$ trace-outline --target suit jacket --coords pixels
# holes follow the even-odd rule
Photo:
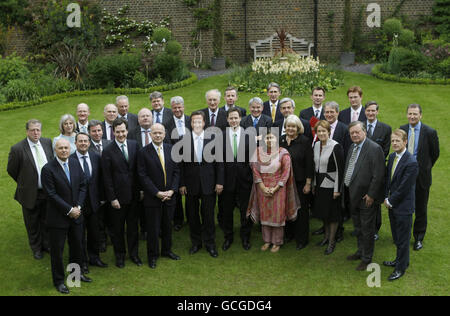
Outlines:
[[[389,155],[391,142],[391,138],[392,130],[390,126],[386,124],[379,121],[378,120],[375,128],[371,137],[368,135],[369,138],[374,141],[382,147],[384,153],[385,159]],[[366,121],[366,127],[369,125],[368,121]]]
[[[121,150],[115,141],[108,146],[103,152],[102,159],[102,169],[105,192],[107,201],[111,202],[117,199],[120,204],[131,204],[137,197],[138,192],[137,179],[137,143],[133,140],[127,140],[128,158],[129,156],[128,163]]]
[[[217,127],[223,130],[228,126],[227,117],[227,113],[224,108],[219,108],[216,112],[215,123],[215,127]],[[205,129],[211,126],[210,118],[209,114],[209,110],[210,109],[207,108],[200,110],[204,112],[205,116]]]
[[[215,185],[217,184],[224,185],[224,167],[222,162],[215,161],[211,162],[206,162],[203,156],[202,163],[194,162],[195,153],[193,140],[194,132],[192,135],[188,134],[189,137],[183,137],[182,141],[186,141],[186,146],[190,146],[191,152],[189,157],[180,163],[181,174],[180,183],[180,187],[186,186],[188,195],[208,195],[215,194]],[[207,144],[214,140],[212,139],[204,139],[203,144],[203,150]]]
[[[395,152],[390,155],[388,160],[388,164],[386,168],[385,185],[385,197],[393,207],[392,209],[395,215],[411,215],[414,213],[415,205],[415,189],[416,179],[419,171],[419,167],[417,162],[413,155],[412,155],[406,150],[402,157],[398,162],[393,177],[392,174],[392,168],[396,154]]]
[[[417,180],[417,184],[421,188],[425,189],[430,187],[432,183],[432,174],[431,170],[440,155],[439,142],[438,136],[436,131],[432,128],[422,123],[421,124],[420,135],[418,145],[417,155],[416,159],[419,165],[419,174]],[[400,127],[402,129],[409,135],[409,123]]]
[[[80,124],[77,120],[76,124],[76,128],[75,129],[76,133],[79,133],[80,131]],[[87,133],[89,132],[87,131],[86,131]]]
[[[103,133],[102,139],[109,140],[107,138],[106,125],[104,120],[101,125]],[[112,141],[112,139],[111,139],[108,141]]]
[[[348,109],[343,110],[339,113],[338,120],[343,123],[347,125],[349,125],[351,122],[351,107],[347,108]],[[359,115],[358,121],[365,122],[367,119],[365,113],[365,109],[363,105]]]
[[[224,190],[231,192],[235,192],[237,186],[250,192],[253,184],[253,177],[252,170],[249,164],[251,158],[253,154],[250,147],[250,143],[249,135],[244,133],[244,129],[241,127],[237,157],[234,159],[233,150],[233,139],[230,139],[230,135],[228,129],[223,133],[224,173]],[[256,149],[256,145],[254,149]]]
[[[300,135],[288,145],[286,139],[286,135],[282,135],[280,139],[280,146],[288,150],[291,157],[292,164],[294,177],[296,182],[301,183],[306,182],[307,177],[308,178],[314,179],[314,167],[313,152],[310,139],[304,135]]]
[[[272,122],[272,118],[271,105],[270,101],[267,101],[263,103],[263,109],[262,114],[263,114],[267,115],[270,119]],[[275,116],[275,120],[272,123],[279,120],[284,118],[284,117],[280,110],[280,100],[278,100],[277,103],[277,107]]]
[[[92,169],[91,170],[91,175],[88,181],[86,178],[87,190],[87,196],[85,202],[89,201],[93,212],[96,212],[100,206],[100,194],[103,190],[102,186],[101,163],[101,158],[99,154],[92,150],[89,150],[89,157],[91,164]],[[80,168],[82,168],[76,152],[70,156],[69,159],[74,161],[79,164]]]
[[[144,206],[149,207],[161,207],[164,203],[155,195],[161,191],[166,191],[173,190],[175,194],[172,196],[171,200],[164,202],[167,205],[176,206],[176,196],[179,187],[180,173],[179,166],[171,159],[171,154],[172,144],[163,144],[164,158],[164,166],[166,174],[166,184],[164,180],[164,172],[156,150],[153,145],[146,146],[139,151],[137,160],[138,162],[138,174],[141,185],[144,191]]]
[[[381,147],[370,139],[366,138],[364,143],[360,151],[358,159],[356,162],[349,186],[349,202],[355,207],[365,208],[363,198],[366,194],[378,203],[384,202],[384,192],[385,160],[383,151]],[[344,180],[349,165],[349,161],[354,147],[352,145],[347,155],[344,173]]]
[[[74,224],[80,224],[84,221],[82,215],[76,220],[69,217],[68,214],[73,207],[77,206],[81,206],[83,212],[83,206],[85,201],[87,189],[86,185],[85,176],[79,164],[72,159],[68,159],[70,174],[70,184],[63,169],[55,157],[47,164],[42,168],[42,181],[43,187],[48,197],[47,210],[47,216],[46,221],[47,227],[54,228],[67,228]]]
[[[163,119],[161,123],[167,128],[169,121],[173,119],[173,113],[171,109],[164,107],[163,110]],[[152,110],[153,119],[154,118],[156,117],[156,114],[154,110]]]
[[[307,108],[301,111],[299,116],[300,118],[305,120],[309,122],[312,117],[315,116],[314,110],[313,110],[312,106]],[[319,120],[325,120],[324,111],[323,106],[322,109]]]
[[[242,118],[246,116],[247,115],[246,113],[246,109],[243,108],[236,105],[233,106],[237,108],[240,110],[241,114],[241,116]],[[221,106],[223,107],[220,107],[221,110],[222,108],[225,112],[225,113],[229,112],[225,110],[225,106]]]
[[[102,151],[96,148],[95,144],[94,144],[91,139],[91,142],[89,150],[95,152],[101,156],[102,156],[102,152],[108,145],[112,143],[112,141],[111,140],[103,139],[102,137],[101,141],[102,147]]]
[[[332,139],[338,142],[343,147],[344,151],[344,159],[345,159],[350,147],[352,143],[348,129],[348,126],[343,123],[338,121]]]
[[[256,127],[258,136],[259,134],[259,128],[262,127],[270,128],[273,124],[272,123],[271,117],[267,116],[268,115],[261,114],[258,123]],[[241,120],[241,126],[245,128],[243,129],[247,129],[249,127],[253,127],[253,122],[252,115],[250,114]]]
[[[26,138],[10,148],[11,149],[8,158],[7,172],[14,180],[17,184],[14,198],[24,207],[28,209],[34,209],[38,193],[38,172],[27,138]],[[54,158],[51,139],[46,138],[39,138],[48,162]]]
[[[172,115],[172,119],[167,123],[166,129],[167,129],[166,133],[166,137],[164,141],[165,142],[169,143],[174,144],[183,137],[178,134],[177,126],[175,120]],[[185,128],[188,130],[191,130],[191,123],[190,116],[186,115],[184,115]],[[172,137],[172,133],[175,133],[173,140]]]

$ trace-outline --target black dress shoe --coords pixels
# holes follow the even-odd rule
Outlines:
[[[422,249],[423,247],[422,241],[415,241],[414,246],[413,250],[414,249],[416,251],[418,251]]]
[[[181,230],[182,226],[181,224],[175,224],[174,226],[174,230],[178,232],[179,231]]]
[[[379,240],[379,235],[377,234],[374,235],[374,240],[377,241]]]
[[[232,241],[228,240],[225,240],[223,244],[222,249],[225,251],[229,249],[231,247]]]
[[[130,257],[131,261],[137,265],[138,266],[142,266],[143,264],[141,260],[138,256],[132,256],[134,257]]]
[[[151,258],[153,259],[150,259],[149,263],[149,267],[152,269],[155,269],[156,267],[157,259],[155,258]]]
[[[177,255],[170,251],[170,252],[162,254],[163,257],[167,257],[173,260],[180,260],[181,258]]]
[[[98,258],[94,260],[91,260],[89,264],[92,266],[96,266],[101,268],[105,268],[108,267],[108,264],[107,264],[103,262],[102,262],[100,258]]]
[[[80,281],[87,283],[91,283],[92,282],[92,278],[91,280],[88,276],[87,278],[84,274],[81,274],[80,277]]]
[[[107,249],[106,242],[102,242],[100,245],[99,252],[104,253],[108,250]]]
[[[332,242],[334,243],[330,243],[324,253],[325,255],[329,255],[333,253],[335,249],[336,245],[336,242]]]
[[[384,261],[383,264],[384,266],[391,267],[396,267],[397,263],[395,260],[393,261]]]
[[[119,268],[124,268],[125,266],[125,262],[123,258],[117,258],[116,261],[116,266]]]
[[[305,248],[307,245],[307,243],[303,244],[305,243],[300,243],[298,244],[297,245],[296,250],[300,250]]]
[[[42,251],[37,251],[33,252],[33,255],[34,259],[39,260],[43,259],[43,255]]]
[[[211,248],[207,249],[207,251],[210,255],[211,257],[216,258],[218,257],[218,253],[216,249],[214,248]]]
[[[312,233],[312,235],[319,235],[324,234],[325,230],[323,226],[322,227]]]
[[[242,245],[244,250],[248,251],[251,247],[251,245],[248,240],[244,240],[243,242],[242,240]]]
[[[329,242],[329,240],[327,239],[323,239],[321,242],[317,243],[317,246],[321,246],[319,247],[327,245]]]
[[[55,286],[55,287],[59,293],[64,294],[68,294],[70,293],[68,288],[67,288],[65,284],[61,284],[57,286]]]
[[[82,263],[81,268],[82,273],[85,274],[89,274],[89,272],[88,263]]]
[[[388,281],[393,281],[398,279],[402,277],[405,273],[404,271],[400,271],[396,270],[388,277]]]
[[[203,246],[194,245],[190,248],[189,252],[190,254],[194,254],[198,252],[202,247]]]

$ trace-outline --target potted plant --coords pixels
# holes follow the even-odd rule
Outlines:
[[[213,21],[214,19],[213,28],[213,51],[214,55],[212,59],[211,66],[212,70],[220,70],[225,69],[225,58],[223,55],[223,44],[224,38],[222,26],[222,0],[214,0],[213,9]]]
[[[343,36],[343,51],[341,54],[341,65],[346,66],[353,64],[355,60],[355,53],[351,51],[352,49],[352,32],[353,32],[352,28],[351,5],[351,0],[345,0],[344,9],[344,13]]]

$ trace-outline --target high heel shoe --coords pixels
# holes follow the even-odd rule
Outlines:
[[[330,242],[324,254],[327,255],[329,255],[333,253],[335,249],[336,245],[336,242],[332,242],[332,243]]]
[[[328,239],[323,239],[321,242],[317,243],[318,244],[316,245],[321,247],[329,243]]]

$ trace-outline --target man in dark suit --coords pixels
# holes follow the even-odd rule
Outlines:
[[[114,121],[118,116],[118,111],[117,107],[113,104],[107,104],[104,109],[104,120],[102,123],[103,136],[101,137],[104,139],[110,140],[114,140],[114,134],[112,125]]]
[[[173,114],[173,119],[168,122],[167,128],[167,132],[165,140],[169,139],[172,145],[176,144],[186,133],[191,127],[190,116],[184,114],[184,99],[180,96],[176,96],[171,98],[171,106]],[[175,212],[173,218],[174,226],[174,230],[177,231],[181,230],[184,222],[184,212],[181,194],[176,194],[176,205]]]
[[[53,159],[52,140],[45,138],[41,138],[41,133],[42,125],[40,121],[33,119],[26,122],[26,131],[27,137],[23,140],[11,147],[8,158],[7,171],[17,184],[14,198],[21,204],[25,225],[27,231],[29,243],[35,259],[39,260],[43,258],[43,250],[48,251],[49,247],[48,233],[45,226],[46,210],[46,199],[41,182],[41,171],[43,166],[49,161]]]
[[[249,163],[251,154],[250,149],[249,137],[245,134],[244,128],[240,127],[240,123],[242,116],[239,108],[231,108],[227,113],[227,120],[230,127],[226,129],[223,135],[224,155],[224,190],[222,194],[224,203],[223,226],[225,240],[222,249],[225,251],[230,248],[234,238],[233,226],[233,217],[236,201],[239,201],[240,219],[241,228],[240,233],[243,249],[250,250],[250,238],[252,222],[246,215],[248,205],[253,182],[253,175]],[[257,148],[255,143],[254,149]]]
[[[289,98],[283,98],[280,102],[280,110],[283,115],[283,119],[275,121],[272,126],[274,127],[278,127],[279,129],[279,137],[280,139],[282,135],[286,134],[285,131],[285,122],[286,118],[290,115],[293,115],[295,110],[295,101]],[[312,141],[312,133],[309,121],[301,118],[300,119],[304,128],[304,135],[309,139]]]
[[[272,125],[272,121],[270,117],[266,115],[262,114],[263,104],[262,100],[257,97],[253,97],[249,102],[249,106],[250,114],[241,121],[241,126],[245,129],[250,127],[254,127],[258,136],[260,136],[260,132],[263,132],[263,130],[260,131],[260,128],[265,128],[269,129]],[[262,139],[261,137],[258,138]]]
[[[153,116],[151,111],[147,108],[142,108],[138,114],[138,125],[133,132],[128,133],[128,139],[132,139],[136,141],[138,146],[138,151],[151,143],[151,137],[150,135],[153,122]]]
[[[162,93],[157,91],[155,91],[151,93],[149,97],[152,108],[153,120],[153,124],[159,123],[163,124],[166,128],[167,130],[167,125],[170,120],[171,120],[173,115],[172,111],[168,108],[164,107],[164,101]]]
[[[82,205],[84,205],[87,190],[86,186],[85,175],[77,162],[69,159],[70,151],[70,144],[68,140],[64,139],[59,139],[55,145],[55,149],[56,157],[43,167],[42,172],[42,184],[48,198],[47,211],[47,226],[49,230],[50,240],[50,248],[53,283],[59,293],[67,294],[70,293],[64,283],[65,275],[64,271],[63,258],[64,247],[67,236],[70,249],[70,255],[69,262],[77,264],[81,267],[82,261],[82,244],[83,224]],[[86,277],[81,272],[80,281],[87,282],[93,281]]]
[[[236,107],[241,111],[242,117],[244,117],[248,114],[246,114],[246,109],[243,108],[236,105],[236,101],[238,100],[238,92],[236,88],[231,86],[227,87],[224,94],[224,98],[226,103],[221,109],[225,110],[225,112],[228,112],[228,110],[234,107]]]
[[[77,150],[71,155],[69,159],[78,162],[85,175],[87,187],[86,198],[83,207],[83,216],[84,220],[83,231],[83,253],[82,268],[84,273],[89,273],[88,264],[106,269],[107,265],[100,258],[100,234],[98,212],[100,205],[101,179],[101,174],[100,155],[90,150],[90,139],[88,134],[81,132],[76,135],[75,143]],[[87,239],[85,236],[85,231],[87,234]]]
[[[76,117],[77,115],[76,132],[81,132],[88,133],[88,126],[89,120],[90,110],[88,105],[84,103],[81,103],[77,105]]]
[[[382,122],[378,121],[377,117],[379,112],[379,106],[376,101],[368,101],[365,106],[365,113],[367,118],[366,122],[367,137],[375,142],[381,146],[383,150],[385,158],[386,159],[390,151],[391,137],[392,130],[390,126]],[[380,205],[376,205],[377,218],[376,219],[376,229],[375,240],[379,239],[378,233],[382,225],[381,203]]]
[[[352,122],[357,121],[366,122],[365,110],[362,104],[362,98],[363,94],[362,89],[358,86],[348,88],[347,95],[351,106],[344,110],[342,110],[339,114],[338,120],[344,123],[344,124],[348,125]]]
[[[407,134],[403,130],[399,129],[392,134],[392,148],[394,151],[389,158],[386,170],[385,200],[383,204],[388,208],[392,234],[397,250],[396,260],[392,261],[385,261],[383,265],[395,268],[394,272],[389,276],[388,280],[393,281],[398,279],[403,276],[409,265],[409,244],[411,237],[412,221],[415,205],[415,190],[416,180],[419,170],[417,162],[413,155],[406,150],[407,142]]]
[[[162,241],[161,251],[161,255],[169,258],[173,260],[180,260],[180,257],[172,252],[172,221],[176,203],[176,196],[179,186],[179,182],[180,174],[178,166],[171,158],[171,144],[162,144],[165,137],[165,128],[161,123],[156,123],[152,128],[151,136],[152,140],[152,144],[141,149],[138,154],[138,172],[142,187],[144,188],[144,205],[146,214],[147,238],[147,250],[149,265],[152,269],[156,268],[156,263],[160,253],[159,242],[160,232]]]
[[[205,96],[208,107],[201,110],[204,112],[206,120],[205,123],[205,129],[212,126],[219,128],[222,130],[226,129],[227,123],[226,113],[225,109],[218,107],[221,99],[221,95],[220,90],[214,89],[206,92]]]
[[[180,193],[186,196],[186,207],[188,215],[192,246],[190,250],[190,255],[199,251],[204,243],[209,254],[214,258],[218,256],[215,241],[215,233],[214,210],[216,199],[216,194],[221,194],[223,190],[224,178],[223,163],[218,162],[214,159],[210,162],[206,161],[208,152],[203,150],[210,142],[218,140],[211,135],[215,139],[206,139],[204,130],[205,122],[204,111],[195,111],[191,115],[192,136],[190,133],[186,134],[182,141],[185,141],[183,149],[190,148],[190,155],[184,154],[185,158],[181,163]],[[209,154],[215,155],[215,151]]]
[[[311,118],[314,117],[318,120],[325,120],[324,111],[323,112],[323,107],[322,105],[325,99],[325,92],[324,88],[320,87],[317,87],[312,90],[311,97],[313,104],[312,106],[305,109],[300,112],[300,118],[305,120],[311,123]]]
[[[348,260],[361,260],[356,271],[364,271],[372,261],[375,243],[374,237],[376,213],[374,209],[375,203],[384,200],[384,187],[385,161],[383,151],[379,145],[367,138],[364,122],[356,121],[349,124],[349,131],[353,144],[347,156],[344,172],[344,197],[348,200],[355,229],[358,241],[358,249],[356,253],[347,257]]]
[[[407,113],[409,124],[399,127],[408,133],[408,150],[416,159],[419,165],[419,173],[416,184],[415,219],[413,233],[415,239],[414,248],[417,251],[423,248],[423,241],[426,233],[427,225],[427,208],[430,188],[432,183],[432,168],[436,162],[440,153],[438,136],[436,130],[421,122],[422,116],[422,107],[418,104],[412,104],[408,106]]]
[[[116,97],[116,106],[118,110],[118,117],[122,117],[126,119],[128,123],[128,127],[129,135],[133,134],[138,125],[138,116],[135,114],[129,112],[129,100],[127,96],[123,95]]]
[[[269,95],[269,100],[263,103],[263,107],[262,114],[263,114],[271,118],[271,122],[273,123],[278,120],[283,119],[283,116],[280,110],[279,103],[279,98],[281,94],[281,90],[280,86],[276,83],[271,82],[268,86],[267,91],[268,97]]]
[[[109,216],[111,221],[111,238],[113,245],[116,258],[116,266],[122,269],[125,265],[125,256],[126,252],[125,239],[125,222],[127,226],[127,236],[128,252],[133,263],[141,267],[142,263],[138,255],[138,210],[136,206],[136,202],[138,198],[137,171],[137,145],[136,141],[128,139],[127,122],[124,118],[117,118],[113,124],[113,128],[115,137],[115,141],[104,150],[102,157],[102,163],[104,184],[107,201],[111,203],[111,208]]]
[[[90,150],[92,150],[101,156],[103,151],[112,141],[103,138],[103,135],[102,122],[101,122],[97,120],[90,120],[89,123],[88,127],[88,131],[90,138],[91,141]]]

